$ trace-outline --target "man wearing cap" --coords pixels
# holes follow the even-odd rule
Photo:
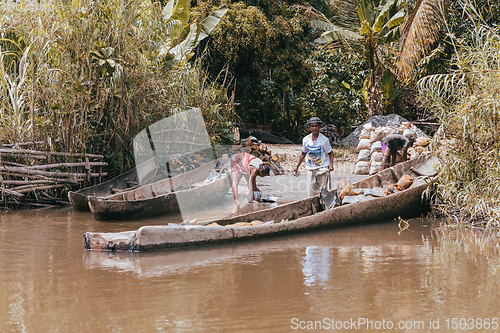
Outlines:
[[[322,134],[320,132],[321,126],[325,124],[317,117],[312,117],[306,124],[310,129],[311,133],[304,138],[302,144],[302,151],[297,164],[293,172],[297,174],[299,167],[305,159],[306,161],[307,178],[308,186],[308,196],[312,196],[317,195],[322,187],[326,187],[327,191],[331,189],[331,178],[330,173],[333,169],[333,152],[329,140]]]

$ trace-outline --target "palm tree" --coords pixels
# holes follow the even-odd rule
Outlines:
[[[368,112],[368,117],[384,113],[388,103],[396,97],[399,91],[394,88],[394,76],[386,63],[387,53],[385,46],[389,43],[396,40],[399,32],[398,28],[403,23],[405,16],[405,9],[398,9],[398,0],[382,0],[376,4],[373,0],[338,0],[337,4],[339,9],[338,16],[332,21],[340,23],[334,24],[321,13],[311,7],[295,6],[297,8],[305,9],[312,18],[311,26],[326,31],[315,41],[322,44],[339,43],[349,49],[357,49],[364,53],[369,66],[362,93]]]
[[[407,82],[410,80],[412,74],[422,59],[430,53],[432,45],[439,39],[439,32],[445,22],[448,5],[448,0],[419,0],[412,11],[407,18],[400,41],[400,48],[398,60],[398,75],[401,80]]]

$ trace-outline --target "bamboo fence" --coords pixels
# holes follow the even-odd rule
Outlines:
[[[0,145],[0,202],[4,208],[17,207],[51,207],[69,203],[60,197],[70,188],[77,188],[102,182],[107,173],[102,170],[107,164],[104,160],[104,156],[95,154],[83,154],[20,148],[27,144]],[[32,143],[33,147],[44,143]]]

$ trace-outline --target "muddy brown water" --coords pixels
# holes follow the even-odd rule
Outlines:
[[[481,251],[464,251],[463,247],[443,244],[436,239],[428,222],[422,219],[410,220],[410,229],[400,233],[396,220],[361,226],[325,230],[243,243],[166,252],[144,253],[109,253],[84,251],[82,237],[85,231],[113,231],[134,230],[142,225],[165,223],[164,219],[112,223],[95,221],[90,213],[81,213],[65,208],[37,211],[12,211],[0,214],[0,332],[253,332],[336,331],[455,332],[498,331],[500,275],[499,261]]]

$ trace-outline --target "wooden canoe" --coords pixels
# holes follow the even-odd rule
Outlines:
[[[101,197],[106,197],[112,195],[118,191],[125,191],[140,187],[137,169],[141,167],[141,173],[145,175],[144,179],[153,179],[158,167],[156,159],[151,159],[128,171],[105,182],[92,186],[87,187],[77,191],[68,191],[68,197],[69,201],[74,209],[80,211],[89,211],[90,209],[88,203],[88,197],[92,196]]]
[[[219,161],[214,160],[189,172],[142,186],[133,190],[119,193],[105,197],[88,197],[89,207],[96,220],[125,220],[156,217],[168,214],[179,214],[187,202],[191,209],[218,202],[227,194],[231,184],[229,175],[225,172],[220,173],[213,182],[203,183],[211,171],[215,169]]]
[[[383,197],[375,197],[339,206],[332,209],[324,209],[318,196],[313,197],[264,210],[215,221],[205,221],[204,225],[144,226],[137,230],[115,233],[94,233],[88,232],[84,234],[84,247],[89,250],[122,251],[134,252],[177,248],[204,245],[266,237],[327,227],[365,223],[371,223],[398,217],[413,217],[425,212],[428,208],[427,202],[423,198],[423,193],[430,183],[436,179],[437,159],[426,155],[415,159],[399,164],[352,184],[356,188],[372,189],[394,184],[405,174],[414,177],[413,185],[408,189]],[[239,222],[251,222],[260,221],[266,223],[252,226],[234,226]],[[210,226],[210,222],[217,222],[218,225]]]

